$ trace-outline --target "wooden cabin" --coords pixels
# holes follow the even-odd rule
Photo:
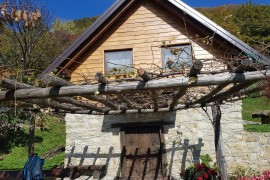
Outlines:
[[[57,76],[68,79],[72,84],[94,84],[98,82],[95,76],[99,73],[110,81],[121,81],[134,81],[139,78],[138,73],[142,70],[150,76],[158,79],[165,78],[164,82],[169,81],[176,77],[193,77],[190,83],[196,81],[197,76],[203,76],[207,74],[238,72],[242,73],[245,69],[237,68],[245,59],[249,63],[256,62],[262,66],[269,64],[269,59],[265,57],[249,46],[198,12],[179,0],[116,0],[111,7],[49,66],[40,76],[41,77],[52,72]],[[180,179],[180,174],[189,164],[198,163],[201,154],[210,154],[215,160],[214,133],[209,116],[210,110],[202,107],[162,112],[155,111],[156,109],[172,102],[166,101],[161,105],[157,103],[146,103],[161,97],[159,103],[168,96],[175,96],[174,92],[163,91],[155,94],[152,90],[141,99],[137,98],[141,93],[134,94],[130,93],[117,95],[117,97],[128,102],[132,101],[142,108],[141,112],[148,108],[155,113],[107,115],[66,114],[66,129],[67,133],[65,166],[77,166],[90,165],[94,167],[106,166],[106,171],[95,168],[95,178],[114,179]],[[228,168],[238,162],[242,163],[251,162],[246,157],[252,155],[262,159],[267,157],[252,149],[243,150],[245,145],[245,136],[241,122],[241,103],[228,103],[221,106],[223,112],[222,125],[224,129],[225,157]],[[193,65],[197,60],[204,65],[194,77],[190,75]],[[90,101],[100,107],[112,106],[91,95]],[[205,94],[209,93],[209,87],[194,89],[197,94]],[[263,165],[267,164],[265,160],[251,164],[258,168]],[[184,97],[182,102],[180,98],[184,95],[179,94],[179,102],[187,103],[189,97]],[[103,95],[101,98],[118,103],[115,99]],[[190,92],[186,87],[182,93]],[[232,157],[237,153],[237,160]],[[237,146],[233,144],[244,141]],[[152,94],[155,98],[148,98]]]

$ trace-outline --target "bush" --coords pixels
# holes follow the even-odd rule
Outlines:
[[[270,170],[266,170],[261,174],[253,169],[249,167],[246,167],[242,165],[237,165],[233,170],[230,177],[231,180],[270,180]]]
[[[215,166],[210,164],[210,162],[212,162],[211,156],[207,154],[202,156],[200,158],[202,162],[201,164],[197,163],[199,164],[189,166],[184,172],[181,172],[180,176],[183,177],[184,180],[207,180],[205,179],[213,180],[220,179],[219,172],[218,168]]]
[[[233,180],[237,180],[241,177],[250,177],[256,173],[257,172],[253,169],[249,167],[246,167],[242,165],[236,165],[233,169],[231,175],[230,179],[231,178]]]
[[[184,179],[185,180],[202,180],[209,179],[213,180],[220,179],[220,177],[218,175],[218,171],[215,170],[209,167],[208,167],[203,163],[199,164],[197,164],[194,166],[188,167],[183,174],[182,172],[181,175]]]
[[[13,111],[7,111],[9,112],[1,113],[0,116],[0,145],[1,143],[0,155],[4,153],[9,153],[10,150],[12,146],[17,145],[23,145],[27,144],[27,138],[26,134],[21,126],[18,125],[21,121],[20,117],[16,115],[15,114]]]
[[[238,180],[270,180],[270,170],[266,170],[265,172],[264,170],[262,175],[255,175],[252,177],[239,177]]]

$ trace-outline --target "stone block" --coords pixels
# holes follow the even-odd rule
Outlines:
[[[213,129],[213,128],[210,122],[206,121],[202,121],[197,123],[197,128],[203,130],[209,129]]]
[[[268,138],[264,136],[260,136],[260,141],[259,139],[260,145],[261,146],[269,145],[268,144],[268,139],[270,143],[270,138]]]
[[[228,143],[227,146],[230,148],[232,148],[237,151],[239,150],[240,151],[244,151],[242,150],[246,148],[246,143],[244,142],[230,142],[232,143]]]
[[[245,139],[247,143],[248,142],[259,142],[259,135],[257,134],[249,134],[251,135],[247,135]]]
[[[240,133],[238,134],[239,133],[235,134],[230,138],[232,138],[238,141],[243,141],[244,139],[244,138],[243,134]]]
[[[265,146],[263,149],[262,158],[269,159],[270,159],[270,146]]]
[[[252,152],[258,152],[260,148],[259,143],[260,142],[248,142],[247,144],[247,148]]]
[[[258,155],[255,153],[253,153],[249,155],[249,160],[252,161],[256,162],[259,161]]]

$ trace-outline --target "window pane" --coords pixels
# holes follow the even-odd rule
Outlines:
[[[128,51],[119,51],[105,52],[105,59],[106,65],[105,63],[106,70],[107,72],[114,68],[121,69],[130,69],[125,66],[131,66],[132,62],[132,51],[130,50],[126,50]]]
[[[175,68],[188,67],[192,66],[192,54],[191,45],[180,45],[178,46],[171,46],[166,48],[162,48],[163,60],[163,68]],[[169,61],[171,61],[172,62],[171,67],[168,62]]]

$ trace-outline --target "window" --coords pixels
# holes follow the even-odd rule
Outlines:
[[[132,50],[120,50],[116,51],[105,51],[105,71],[108,72],[109,72],[120,69],[123,70],[124,68],[127,72],[128,71],[132,68],[128,68],[132,65]]]
[[[191,67],[192,65],[192,49],[191,45],[174,45],[176,46],[172,46],[164,47],[162,49],[162,54],[163,68],[168,69],[178,69],[184,67]]]

